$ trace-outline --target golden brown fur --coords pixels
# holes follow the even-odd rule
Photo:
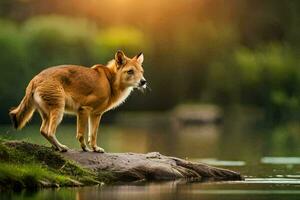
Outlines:
[[[128,96],[133,88],[141,87],[146,88],[146,82],[143,76],[143,70],[142,66],[143,58],[143,54],[130,58],[126,57],[123,52],[119,51],[115,54],[115,59],[109,62],[107,66],[101,65],[95,65],[90,68],[72,65],[65,65],[53,67],[46,69],[34,77],[30,82],[26,90],[26,94],[18,107],[11,110],[10,115],[15,128],[22,129],[31,117],[35,110],[38,110],[42,119],[42,124],[40,130],[41,134],[58,150],[65,152],[68,148],[60,143],[55,137],[56,129],[62,119],[64,113],[72,113],[77,115],[77,135],[76,137],[79,141],[83,150],[88,150],[85,141],[84,136],[86,128],[89,127],[89,134],[88,141],[94,151],[99,152],[104,152],[104,150],[96,145],[97,133],[101,117],[107,111],[121,104]]]

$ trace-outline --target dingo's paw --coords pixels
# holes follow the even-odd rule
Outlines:
[[[93,147],[93,151],[99,153],[105,153],[105,150],[103,148],[96,146],[97,147]]]
[[[51,149],[53,149],[55,151],[59,151],[59,148],[53,145],[52,144]]]
[[[91,152],[92,150],[86,146],[85,146],[81,148],[83,149],[82,150],[85,152]]]
[[[66,152],[70,149],[65,145],[61,145],[60,147],[59,145],[59,151],[62,152]]]

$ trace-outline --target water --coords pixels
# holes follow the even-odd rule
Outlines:
[[[175,127],[169,122],[162,122],[159,116],[151,115],[151,117],[139,116],[131,120],[128,116],[114,124],[102,124],[99,133],[98,144],[110,152],[138,152],[143,153],[153,151],[158,151],[163,154],[175,156],[239,171],[245,176],[245,181],[202,183],[183,180],[164,182],[140,182],[118,185],[109,185],[93,187],[45,189],[34,192],[25,190],[19,193],[0,193],[0,199],[121,199],[250,199],[300,199],[300,128],[299,123],[290,123],[283,125],[264,128],[258,119],[248,118],[243,115],[233,118],[229,117],[220,125],[208,125]],[[6,125],[1,125],[0,129],[1,137],[12,139],[22,139],[27,141],[45,145],[49,145],[45,139],[38,133],[39,127],[35,125],[29,125],[22,131],[16,132]],[[79,149],[79,145],[75,138],[75,124],[64,124],[59,127],[57,136],[60,141],[70,147]]]

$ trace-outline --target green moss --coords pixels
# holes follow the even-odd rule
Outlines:
[[[18,190],[24,188],[30,188],[32,189],[45,186],[47,184],[50,186],[67,185],[71,185],[72,183],[67,176],[57,175],[53,172],[36,164],[29,164],[19,165],[8,163],[0,163],[0,182],[3,187],[7,189],[11,189]]]
[[[97,174],[97,179],[109,184],[112,183],[118,182],[118,176],[110,171],[98,171]]]
[[[0,140],[0,160],[3,161],[8,161],[9,159],[9,149],[4,145],[2,140]]]
[[[83,168],[71,161],[64,158],[58,153],[54,151],[50,148],[25,142],[15,141],[7,141],[0,139],[0,184],[1,188],[17,190],[23,188],[55,187],[62,186],[70,186],[91,185],[100,184],[105,178],[97,175],[93,172]]]

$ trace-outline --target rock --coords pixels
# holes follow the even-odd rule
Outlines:
[[[48,180],[39,180],[38,183],[39,183],[41,187],[52,187],[59,188],[60,187],[59,184],[51,182]]]
[[[145,154],[133,153],[104,153],[84,152],[72,150],[61,154],[64,157],[75,161],[84,167],[98,173],[106,172],[112,174],[114,181],[135,181],[144,180],[148,181],[155,180],[172,180],[182,178],[196,179],[200,181],[208,180],[212,181],[221,180],[243,180],[243,177],[237,172],[225,169],[210,166],[196,162],[192,162],[174,157],[164,156],[157,152],[153,152]]]
[[[33,180],[39,182],[35,184],[44,187],[73,186],[94,185],[96,184],[101,185],[102,182],[108,183],[119,182],[141,181],[164,180],[171,180],[180,179],[196,181],[243,180],[243,177],[237,172],[211,166],[201,163],[163,155],[158,152],[151,152],[146,154],[136,153],[99,153],[71,150],[62,153],[56,152],[51,148],[22,141],[6,141],[1,143],[3,152],[9,153],[8,157],[0,158],[4,162],[18,164],[21,170],[23,164],[34,164],[40,166],[44,171],[44,175],[27,172]],[[64,177],[64,181],[58,181],[56,175]],[[21,182],[24,180],[20,177]]]

